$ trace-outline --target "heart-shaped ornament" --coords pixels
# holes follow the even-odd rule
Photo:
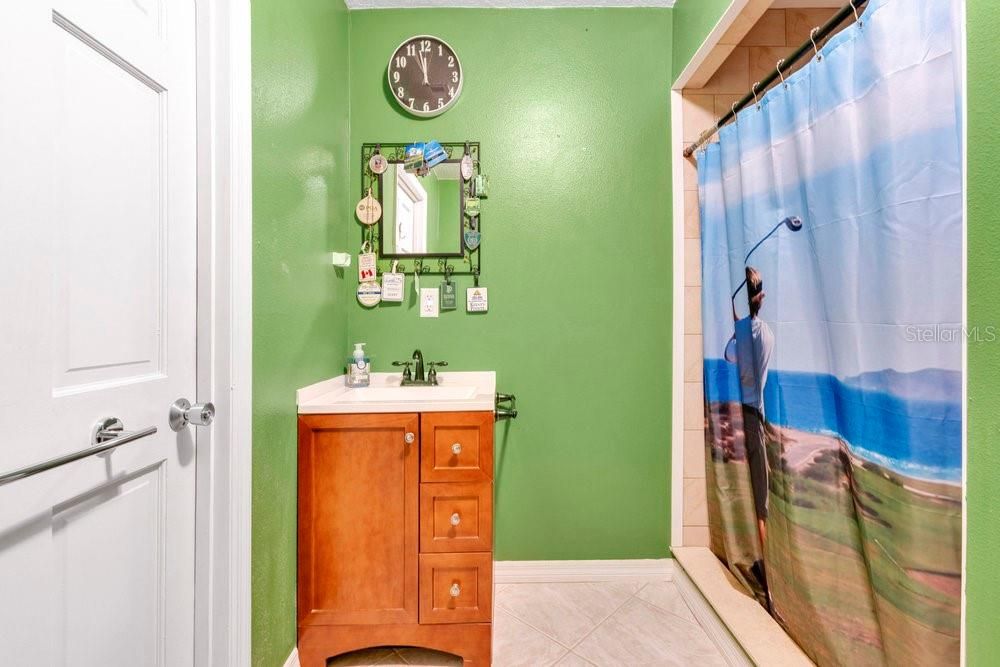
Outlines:
[[[473,229],[468,229],[464,231],[464,241],[466,246],[470,251],[478,248],[481,242],[481,232]]]

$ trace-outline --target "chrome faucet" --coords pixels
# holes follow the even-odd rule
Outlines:
[[[392,365],[398,367],[405,367],[402,375],[401,386],[425,386],[429,385],[434,386],[438,385],[437,372],[436,368],[447,366],[447,362],[429,362],[426,364],[430,369],[425,377],[425,364],[423,355],[420,349],[416,349],[413,353],[411,360],[407,361],[393,361]],[[413,372],[411,374],[411,366],[414,366]]]

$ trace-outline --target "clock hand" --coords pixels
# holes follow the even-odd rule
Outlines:
[[[420,57],[422,64],[422,68],[424,76],[423,84],[429,85],[427,63],[425,58],[421,53]]]

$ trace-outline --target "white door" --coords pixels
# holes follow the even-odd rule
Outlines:
[[[195,398],[196,303],[195,0],[1,0],[0,17],[0,474],[89,447],[92,426],[100,417],[120,417],[127,432],[156,426],[158,432],[110,451],[0,485],[0,665],[146,666],[192,664],[194,604],[195,434],[190,426],[175,434],[167,425],[168,406],[179,397]]]

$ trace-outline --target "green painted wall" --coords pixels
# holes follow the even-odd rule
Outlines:
[[[252,7],[253,126],[253,413],[252,592],[252,664],[275,667],[284,662],[295,643],[296,464],[295,389],[339,373],[347,352],[346,328],[347,280],[337,278],[326,253],[345,246],[355,198],[348,196],[348,14],[338,0],[254,0]]]
[[[970,338],[968,349],[967,541],[967,623],[966,630],[968,665],[995,665],[1000,654],[1000,635],[997,631],[997,620],[1000,616],[1000,508],[997,502],[998,474],[1000,470],[1000,391],[1000,340],[977,342]],[[1000,252],[1000,192],[996,187],[997,175],[1000,171],[1000,103],[996,94],[1000,87],[997,36],[1000,31],[1000,6],[993,0],[967,0],[968,61],[968,323],[972,327],[1000,329],[1000,273],[997,269]]]
[[[673,61],[672,81],[678,76],[730,5],[733,0],[677,0],[674,8],[672,49]]]
[[[496,369],[499,389],[517,394],[521,416],[516,422],[497,425],[495,556],[499,559],[582,559],[662,557],[670,553],[671,211],[668,90],[671,77],[671,9],[495,10],[420,10],[355,11],[351,13],[351,190],[356,197],[361,187],[356,156],[363,141],[476,140],[482,142],[482,169],[491,177],[491,197],[483,202],[483,285],[490,287],[490,313],[472,316],[461,310],[421,321],[413,304],[369,310],[351,306],[349,342],[366,341],[376,370],[389,370],[390,360],[407,358],[417,346],[431,359],[447,359],[451,370]],[[459,103],[438,119],[416,120],[397,110],[385,91],[385,68],[392,51],[405,37],[425,32],[445,38],[460,55],[466,79]],[[361,238],[357,224],[350,232],[356,248]],[[460,304],[470,280],[459,280]],[[422,287],[441,282],[425,278]]]

